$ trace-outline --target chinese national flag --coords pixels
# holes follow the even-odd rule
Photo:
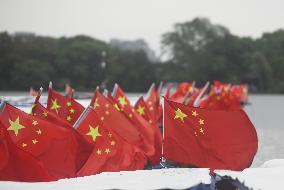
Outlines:
[[[107,126],[102,122],[94,110],[89,106],[85,111],[82,116],[82,120],[76,125],[77,129],[88,141],[94,145],[93,151],[88,160],[78,173],[77,176],[82,176],[96,174],[101,172],[105,172],[143,169],[146,162],[146,159],[142,151],[136,147],[126,142]]]
[[[170,100],[177,102],[182,103],[184,99],[188,92],[191,96],[195,91],[196,89],[194,87],[193,83],[183,82],[179,84],[176,90],[173,94],[174,95],[170,96]]]
[[[101,121],[107,126],[115,132],[121,137],[128,142],[133,145],[135,145],[140,148],[143,144],[143,138],[140,133],[126,117],[119,111],[119,107],[118,106],[113,104],[106,98],[97,90],[95,90],[94,95],[91,101],[90,105],[95,111],[100,118]]]
[[[84,107],[73,99],[74,98],[69,98],[62,95],[58,92],[55,91],[51,88],[49,88],[48,92],[47,109],[55,113],[60,117],[72,125],[75,123],[83,111],[84,109]]]
[[[66,128],[69,132],[73,134],[73,136],[76,140],[77,144],[77,148],[75,152],[74,151],[74,155],[76,155],[76,170],[78,171],[83,165],[90,155],[93,149],[92,145],[81,136],[76,129],[75,129],[66,121],[61,118],[55,113],[52,112],[48,110],[41,104],[37,101],[33,106],[32,110],[32,114],[37,118],[39,118],[54,124],[53,127],[61,127]]]
[[[159,125],[159,122],[161,122],[162,116],[162,107],[160,103],[160,95],[156,89],[154,84],[153,83],[148,91],[147,96],[146,95],[145,101],[147,105],[148,106],[150,111],[151,117],[155,124]]]
[[[150,111],[146,103],[143,98],[144,97],[140,97],[137,101],[135,105],[135,109],[137,113],[141,116],[147,121],[148,121],[151,127],[152,128],[153,128],[155,135],[155,154],[152,158],[152,163],[157,163],[159,162],[161,157],[162,157],[162,135],[159,127],[153,123],[150,117]]]
[[[257,151],[258,141],[256,131],[245,112],[241,110],[209,110],[188,106],[167,100],[165,100],[164,105],[164,126],[165,133],[164,142],[164,154],[165,158],[181,163],[189,164],[195,166],[216,169],[242,170],[250,166]]]
[[[51,176],[40,161],[27,152],[24,151],[17,147],[12,141],[5,128],[0,124],[0,181],[19,181],[30,182],[51,181],[57,179]]]
[[[44,164],[44,166],[49,172],[52,175],[57,179],[70,177],[74,177],[77,171],[76,162],[77,157],[76,153],[78,146],[76,139],[74,137],[73,133],[66,129],[66,128],[55,126],[51,123],[40,119],[26,113],[14,107],[9,104],[5,104],[4,109],[0,115],[0,121],[5,128],[9,133],[12,140],[18,147],[34,156]]]
[[[144,142],[143,143],[143,147],[140,148],[145,151],[145,153],[150,159],[153,164],[153,162],[151,158],[154,156],[156,150],[155,149],[155,140],[156,142],[155,135],[154,126],[153,126],[136,112],[130,102],[121,88],[116,84],[116,85],[113,97],[118,103],[120,109],[125,116],[133,125],[140,133],[143,137]]]

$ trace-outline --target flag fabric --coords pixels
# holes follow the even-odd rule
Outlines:
[[[76,162],[76,153],[78,146],[77,142],[73,135],[70,131],[62,127],[54,126],[55,124],[42,120],[26,113],[14,107],[7,103],[4,105],[4,109],[0,115],[0,121],[5,128],[8,132],[14,144],[23,150],[29,153],[35,157],[42,162],[49,173],[57,179],[65,178],[70,177],[74,177],[77,171]]]
[[[32,111],[32,115],[36,118],[38,118],[49,122],[56,125],[52,125],[52,127],[62,127],[67,129],[72,134],[75,139],[77,144],[77,147],[73,154],[76,156],[75,164],[76,162],[76,171],[78,171],[83,165],[91,154],[93,148],[92,144],[85,140],[85,138],[75,129],[69,123],[58,116],[57,114],[50,111],[37,101],[33,106]]]
[[[116,84],[113,96],[114,98],[118,103],[120,109],[125,116],[141,134],[143,138],[143,147],[141,147],[145,152],[147,156],[151,161],[153,164],[153,159],[152,158],[155,154],[156,149],[155,148],[155,143],[156,139],[155,134],[154,127],[136,112],[122,89]],[[154,163],[158,163],[155,159]],[[158,161],[159,163],[159,158]]]
[[[83,111],[84,109],[84,107],[73,99],[73,98],[66,97],[62,95],[58,92],[54,90],[51,88],[49,88],[48,92],[47,109],[55,113],[60,117],[72,125],[75,123]]]
[[[160,160],[162,156],[162,135],[159,127],[156,122],[156,126],[152,121],[150,115],[150,111],[146,103],[143,98],[144,97],[140,97],[137,101],[134,107],[137,113],[147,121],[148,121],[151,127],[152,128],[153,128],[155,135],[155,154],[151,159],[153,164],[159,163]]]
[[[50,175],[44,167],[43,163],[37,159],[27,152],[17,147],[12,141],[10,137],[7,133],[7,130],[3,127],[0,122],[0,181],[20,181],[27,182],[52,181],[57,179]]]
[[[154,82],[149,89],[147,94],[145,98],[145,101],[147,105],[149,108],[152,120],[159,126],[161,124],[162,120],[162,107],[160,103],[160,95],[156,89]]]
[[[253,125],[243,110],[212,110],[204,109],[188,106],[174,102],[165,99],[164,104],[164,155],[166,159],[172,160],[177,162],[205,168],[218,169],[242,170],[250,166],[257,151],[258,141],[256,131]]]
[[[87,140],[94,145],[93,151],[89,158],[81,169],[77,175],[82,176],[96,174],[101,172],[105,172],[143,169],[146,162],[146,158],[143,152],[138,148],[128,143],[102,122],[99,117],[94,110],[90,107],[88,107],[83,114],[82,118],[76,127],[79,132]]]
[[[128,142],[133,145],[135,145],[140,148],[143,146],[143,138],[140,133],[127,118],[126,119],[122,112],[121,114],[119,107],[118,106],[113,104],[105,97],[100,93],[97,88],[95,91],[92,99],[90,105],[95,111],[100,118],[101,121],[107,126],[115,132],[121,137]]]
[[[197,89],[193,86],[195,86],[194,82],[191,83],[187,82],[183,82],[179,84],[176,90],[173,94],[174,95],[171,95],[169,99],[176,102],[182,103],[184,100],[185,96],[191,96]]]

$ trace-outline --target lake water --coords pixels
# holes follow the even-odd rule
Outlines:
[[[284,158],[284,95],[250,95],[249,100],[251,104],[246,106],[245,110],[249,116],[257,131],[259,142],[259,148],[256,156],[252,165],[252,167],[257,167],[261,165],[265,161],[278,158]],[[20,99],[26,95],[21,94],[1,93],[0,91],[0,98],[9,99]],[[128,94],[132,103],[134,103],[141,94]],[[81,100],[79,101],[82,105],[87,106],[91,100]],[[29,111],[31,109],[28,107],[19,107],[25,111]]]

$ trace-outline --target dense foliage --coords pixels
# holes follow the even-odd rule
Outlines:
[[[225,27],[212,24],[208,19],[197,18],[189,22],[176,24],[173,31],[168,32],[162,36],[162,42],[163,52],[169,57],[168,61],[157,63],[152,63],[143,51],[124,51],[110,47],[108,43],[85,36],[55,38],[38,36],[26,36],[12,35],[5,32],[0,33],[0,90],[26,90],[32,87],[37,88],[41,85],[47,86],[48,81],[52,80],[57,88],[63,88],[65,83],[69,83],[77,90],[91,91],[104,80],[107,84],[110,89],[116,81],[127,91],[145,91],[152,82],[165,81],[197,81],[199,85],[203,84],[207,81],[218,80],[234,83],[247,82],[255,92],[284,93],[284,31],[280,30],[270,33],[266,33],[257,39],[239,37],[230,33]]]

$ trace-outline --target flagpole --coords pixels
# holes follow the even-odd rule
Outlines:
[[[89,106],[86,108],[85,109],[74,124],[73,127],[73,128],[77,129],[79,125],[86,117],[92,108]]]
[[[2,99],[0,99],[0,112],[1,114],[4,110],[6,103],[7,102]]]
[[[118,84],[116,82],[113,88],[112,95],[114,97],[116,93],[118,88]]]
[[[208,80],[200,93],[194,102],[193,105],[195,107],[199,106],[199,102],[202,96],[203,96],[207,89],[210,83]]]
[[[53,87],[52,81],[50,81],[49,84],[49,88],[52,89]]]
[[[186,104],[187,101],[191,92],[188,90],[186,93],[182,102],[184,104]],[[191,87],[194,88],[195,88],[195,83],[197,82],[193,81]]]
[[[162,100],[163,101],[162,105],[164,106],[162,107],[163,113],[163,118],[162,127],[163,131],[162,136],[162,156],[160,164],[163,168],[165,168],[167,167],[163,165],[164,162],[165,164],[166,160],[164,157],[164,143],[165,129],[165,124],[164,126],[165,120],[164,108],[165,106],[164,107],[165,100],[164,96]]]

